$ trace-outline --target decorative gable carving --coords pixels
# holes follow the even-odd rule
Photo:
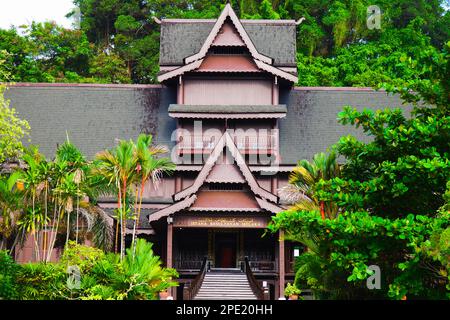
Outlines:
[[[211,45],[212,46],[245,46],[245,44],[235,27],[229,19],[227,19],[227,21],[223,24],[214,40]]]

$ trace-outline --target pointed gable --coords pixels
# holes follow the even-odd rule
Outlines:
[[[232,24],[231,20],[227,19],[226,21],[221,27],[219,31],[211,45],[212,46],[245,46],[245,44],[235,26]]]
[[[199,51],[192,55],[185,58],[183,66],[171,70],[158,76],[158,81],[162,82],[184,74],[190,72],[266,72],[294,83],[298,82],[298,77],[291,73],[273,66],[273,59],[258,52],[256,48],[242,24],[229,3],[227,3],[219,18],[215,21],[214,25]],[[239,48],[245,48],[247,54],[230,56],[227,57],[210,55],[211,49],[222,47]]]
[[[260,187],[247,165],[244,158],[242,156],[234,143],[232,138],[228,132],[225,132],[216,145],[210,156],[209,156],[194,182],[191,186],[174,195],[174,200],[178,201],[192,195],[193,194],[198,191],[205,181],[211,171],[223,154],[224,150],[228,150],[236,165],[240,170],[251,190],[257,195],[262,198],[276,203],[278,201],[278,197],[270,192]]]
[[[155,221],[165,216],[184,210],[194,211],[198,210],[219,211],[261,211],[266,210],[273,213],[279,212],[283,209],[277,205],[278,200],[277,196],[259,186],[259,185],[233,141],[229,133],[225,132],[218,142],[191,186],[177,193],[173,196],[175,203],[149,216],[149,222]],[[246,183],[251,191],[235,192],[228,192],[226,198],[221,191],[212,191],[205,192],[199,189],[207,182],[222,183]],[[226,169],[230,170],[230,166],[234,166],[229,175],[226,175]],[[229,164],[227,155],[231,155],[233,162]],[[237,203],[245,203],[245,208]],[[234,195],[236,204],[231,200]]]
[[[248,49],[253,58],[261,61],[268,64],[272,64],[272,58],[263,55],[259,53],[245,30],[242,24],[229,3],[227,3],[225,7],[205,41],[202,46],[199,52],[189,57],[185,58],[185,65],[204,58],[205,57],[209,49],[218,35],[224,24],[228,19],[231,21],[245,45]]]

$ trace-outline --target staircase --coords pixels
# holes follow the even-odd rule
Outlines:
[[[206,273],[202,284],[197,294],[194,298],[194,300],[255,300],[257,299],[252,290],[247,279],[246,274],[240,271],[234,272],[223,272],[213,271]]]

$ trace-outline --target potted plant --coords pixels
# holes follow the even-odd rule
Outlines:
[[[289,300],[298,300],[299,296],[299,295],[301,292],[302,291],[295,286],[296,285],[290,285],[292,284],[288,283],[286,288],[285,289],[284,294],[289,297]]]

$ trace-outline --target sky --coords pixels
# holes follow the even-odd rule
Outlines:
[[[72,19],[65,18],[66,14],[71,11],[74,7],[72,0],[0,0],[0,28],[8,28],[12,25],[19,26],[23,24],[29,24],[33,21],[43,22],[49,20],[56,21],[58,24],[68,28],[72,28]]]

